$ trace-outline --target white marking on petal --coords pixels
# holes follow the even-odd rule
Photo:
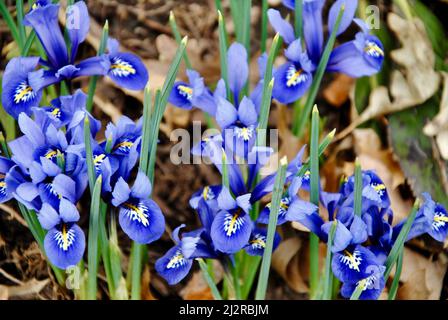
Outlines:
[[[187,258],[186,260],[180,249],[178,249],[175,253],[175,254],[169,261],[166,268],[169,269],[176,269],[181,267],[187,264]]]
[[[352,254],[346,250],[344,250],[343,254],[339,257],[340,262],[349,267],[349,269],[354,270],[358,272],[360,272],[360,271],[359,267],[362,261],[363,260],[360,252],[355,250]]]
[[[21,103],[21,102],[25,103],[35,98],[37,96],[36,95],[32,88],[30,87],[26,81],[22,81],[17,87],[14,94],[14,103],[17,104]]]
[[[129,77],[127,76],[132,75],[136,74],[136,70],[132,65],[132,64],[118,57],[114,57],[112,62],[111,69],[112,74],[118,77]]]
[[[137,205],[130,203],[124,203],[124,207],[126,214],[127,217],[132,221],[136,221],[141,224],[145,227],[149,226],[149,212],[148,208],[143,202],[139,202]]]
[[[234,214],[227,213],[224,220],[224,232],[225,230],[227,236],[229,237],[235,234],[236,234],[237,231],[241,229],[241,228],[244,224],[244,220],[238,213]]]

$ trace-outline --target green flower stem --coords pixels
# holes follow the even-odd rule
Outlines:
[[[366,284],[366,280],[364,279],[359,281],[357,286],[355,290],[352,294],[350,298],[350,300],[359,300],[359,299],[361,295],[364,290],[365,284]]]
[[[388,296],[388,300],[395,300],[399,285],[400,278],[402,270],[403,264],[403,260],[404,250],[402,250],[399,254],[394,277],[392,284],[390,288]]]
[[[99,264],[99,239],[101,200],[102,176],[100,175],[96,180],[93,192],[90,211],[89,231],[88,238],[88,269],[87,292],[87,299],[92,300],[96,300],[97,292],[97,280]]]
[[[332,251],[331,251],[333,243],[335,233],[337,225],[337,220],[334,220],[331,226],[331,227],[328,238],[327,248],[327,252],[325,264],[324,285],[322,300],[330,300],[332,296],[332,294],[333,284],[332,286],[333,276],[331,266],[332,255]]]
[[[169,21],[172,32],[178,45],[180,45],[182,40],[182,38],[179,30],[177,25],[175,17],[172,11],[170,11]],[[187,52],[185,52],[183,56],[185,63],[188,69],[191,69],[192,67],[190,60],[189,60]]]
[[[269,216],[268,229],[266,243],[264,250],[263,257],[256,291],[255,300],[264,300],[266,295],[267,288],[272,254],[273,248],[273,244],[278,218],[278,214],[270,214]],[[286,174],[287,162],[286,156],[280,160],[280,167],[278,170],[274,185],[272,200],[271,205],[271,212],[277,213],[280,207],[280,204],[282,197]]]
[[[319,206],[319,146],[318,148],[319,140],[319,113],[316,105],[314,106],[312,114],[311,133],[310,158],[310,201],[317,206]],[[314,298],[317,293],[319,273],[319,237],[313,233],[310,233],[309,245],[310,247],[310,297]]]
[[[361,217],[362,213],[362,194],[363,186],[362,175],[361,166],[359,160],[360,159],[356,159],[355,164],[355,179],[354,200],[354,211],[355,215]]]
[[[268,9],[268,0],[262,0],[262,12],[261,31],[261,51],[262,53],[266,52],[266,51],[267,43],[266,45],[267,39],[267,35],[268,17],[267,13]]]
[[[302,39],[303,29],[303,22],[302,18],[303,14],[303,0],[296,0],[295,3],[295,18],[294,22],[295,32],[296,38],[298,38]]]
[[[199,261],[198,262],[201,269],[203,275],[210,289],[215,300],[222,300],[222,297],[215,283],[211,274],[210,273],[206,263],[205,263],[203,259],[200,258],[195,260]]]
[[[97,82],[98,80],[98,76],[92,76],[89,82],[88,93],[88,95],[87,99],[86,106],[88,112],[91,112],[93,108],[93,102],[96,89]],[[106,51],[108,39],[109,37],[109,25],[107,19],[106,21],[103,28],[101,37],[100,44],[97,55],[100,56]]]
[[[0,0],[0,12],[4,19],[10,31],[13,38],[20,48],[22,47],[21,42],[21,40],[18,28],[15,21],[14,20],[5,3],[5,0]]]
[[[228,41],[228,37],[225,24],[221,11],[218,10],[218,16],[219,38],[220,60],[221,76],[224,81],[226,85],[226,95],[230,102],[234,100],[232,95],[230,89],[228,82],[228,74],[227,57]]]
[[[403,247],[416,216],[418,210],[421,202],[417,199],[414,204],[413,208],[406,222],[402,228],[388,256],[385,263],[386,269],[384,275],[384,279],[387,281],[391,271],[398,258],[399,254],[403,251]]]

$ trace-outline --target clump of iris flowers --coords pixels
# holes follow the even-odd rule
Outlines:
[[[274,72],[275,83],[272,96],[281,103],[288,104],[295,102],[305,94],[311,85],[314,73],[317,69],[323,53],[325,44],[324,38],[323,15],[324,0],[304,0],[302,17],[303,25],[303,38],[297,38],[294,32],[294,27],[281,16],[280,12],[274,9],[268,9],[269,20],[273,28],[281,35],[288,46],[284,53],[287,61]],[[340,44],[332,51],[325,71],[343,73],[355,78],[373,75],[380,71],[384,58],[384,49],[380,40],[369,32],[367,25],[362,20],[355,18],[358,0],[337,0],[331,6],[328,17],[328,33],[331,34],[335,26],[340,9],[344,6],[344,11],[338,28],[335,32],[337,36],[345,32],[354,21],[362,30],[356,34],[354,40]],[[295,0],[284,0],[283,4],[293,11],[295,7]],[[301,44],[305,43],[305,49]]]
[[[50,106],[31,109],[32,117],[23,112],[18,117],[18,124],[24,135],[8,143],[12,158],[0,157],[0,202],[5,202],[13,198],[30,210],[36,211],[38,219],[44,229],[48,231],[44,243],[45,251],[51,263],[63,269],[76,264],[82,259],[85,248],[85,235],[77,223],[81,216],[76,207],[88,184],[88,175],[84,137],[84,118],[90,119],[91,142],[95,175],[103,177],[101,194],[104,202],[120,208],[119,222],[125,233],[132,239],[139,243],[145,244],[160,238],[164,230],[164,217],[158,205],[148,197],[151,191],[149,179],[143,173],[139,173],[132,188],[127,187],[140,155],[141,131],[141,120],[137,123],[124,116],[115,124],[109,123],[106,130],[107,141],[97,142],[95,137],[101,128],[101,123],[86,111],[86,95],[79,89],[72,96],[62,96],[52,101]]]
[[[54,4],[49,0],[45,1],[38,1],[24,17],[24,25],[31,27],[36,34],[46,54],[46,60],[42,57],[18,57],[11,60],[6,67],[2,83],[2,104],[5,110],[16,119],[23,112],[31,116],[33,107],[37,107],[42,97],[42,90],[47,87],[63,81],[86,76],[107,76],[119,86],[132,90],[143,90],[148,80],[148,73],[140,58],[133,54],[120,52],[118,41],[109,38],[108,53],[78,61],[77,56],[78,48],[88,36],[90,21],[85,1],[79,1],[72,5],[67,7],[66,14],[68,42],[69,46],[65,43],[64,34],[59,26],[58,17],[60,9],[60,4]]]

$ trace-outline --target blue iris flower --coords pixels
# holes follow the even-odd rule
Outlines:
[[[182,241],[179,237],[179,230],[186,225],[181,225],[174,230],[172,236],[174,241],[176,245],[167,251],[164,256],[158,259],[155,264],[155,268],[159,275],[160,275],[171,285],[177,284],[188,275],[193,263],[193,259],[187,258],[184,254],[182,250]],[[187,238],[188,234],[183,237]]]
[[[280,34],[289,46],[285,53],[288,62],[280,67],[275,73],[276,81],[274,85],[273,95],[275,99],[286,104],[296,101],[308,90],[312,80],[312,75],[320,61],[323,52],[324,42],[324,37],[322,15],[325,0],[304,0],[303,5],[303,21],[304,41],[306,45],[306,51],[302,51],[301,45],[302,39],[296,39],[292,25],[281,16],[279,11],[272,9],[268,11],[269,20],[274,29]],[[381,69],[384,58],[384,49],[380,40],[375,36],[369,34],[369,30],[364,22],[354,18],[358,2],[357,0],[337,0],[330,8],[328,22],[329,33],[331,33],[335,25],[341,6],[345,7],[339,28],[336,32],[337,36],[341,34],[355,21],[362,31],[356,34],[355,40],[343,44],[333,49],[326,71],[344,73],[352,77],[370,76],[376,73]],[[294,0],[284,0],[283,4],[294,11]]]
[[[142,127],[142,123],[141,119],[136,123],[127,117],[123,115],[116,124],[110,123],[107,126],[105,133],[107,139],[110,140],[111,150],[106,150],[107,140],[100,144],[105,151],[114,168],[118,163],[118,168],[112,178],[114,184],[120,177],[126,180],[128,180],[130,173],[137,163],[140,154]]]
[[[216,113],[216,120],[224,132],[224,139],[226,147],[236,155],[240,157],[247,158],[248,153],[251,151],[256,141],[256,130],[258,123],[258,115],[254,103],[249,98],[245,97],[242,100],[237,109],[235,106],[225,99],[220,97],[219,100]]]
[[[252,192],[251,203],[254,203],[273,191],[276,176],[276,172],[263,178],[255,187]],[[292,161],[288,164],[286,172],[286,183],[290,183],[298,173],[302,165],[302,158],[305,151],[305,146],[300,150]],[[303,178],[302,181],[303,184]]]
[[[51,263],[62,269],[66,269],[67,267],[76,265],[82,258],[85,250],[85,236],[83,231],[76,223],[80,218],[79,213],[75,205],[70,200],[62,199],[58,208],[56,209],[46,203],[44,203],[38,215],[39,222],[44,229],[48,231],[44,240],[44,246],[46,254]]]
[[[386,208],[390,207],[390,199],[386,187],[384,183],[378,176],[375,172],[370,170],[362,171],[363,187],[362,193],[363,201],[363,212],[367,210],[371,206],[376,206],[380,208]],[[352,176],[342,184],[341,189],[341,194],[346,197],[354,192],[354,176]]]
[[[242,249],[249,241],[253,228],[253,223],[250,217],[249,211],[251,207],[250,200],[250,194],[241,195],[234,199],[229,190],[224,186],[218,197],[218,205],[220,209],[213,221],[211,228],[211,236],[213,243],[217,250],[226,253],[234,253]]]
[[[108,41],[108,49],[109,51],[107,57],[110,63],[110,65],[107,74],[118,86],[131,90],[142,90],[146,86],[149,77],[147,69],[139,57],[132,53],[119,52],[119,42],[111,37]]]
[[[138,90],[142,89],[146,84],[148,77],[146,69],[138,57],[132,54],[118,52],[115,42],[109,45],[109,54],[87,58],[75,64],[76,56],[79,46],[86,38],[90,22],[86,4],[81,0],[67,8],[66,17],[66,27],[71,50],[68,49],[58,22],[59,4],[53,4],[49,1],[39,1],[34,5],[29,13],[24,18],[24,24],[33,28],[46,53],[47,60],[37,57],[21,57],[12,59],[6,67],[2,87],[2,104],[7,112],[16,118],[23,112],[31,115],[31,109],[38,106],[42,96],[42,89],[65,80],[84,76],[101,75],[107,75],[119,85],[129,89]],[[39,66],[44,67],[37,70]]]
[[[210,206],[214,204],[201,198],[197,203],[197,208],[195,204],[202,227],[196,230],[183,234],[182,239],[179,236],[179,231],[186,225],[181,225],[173,231],[173,239],[176,245],[167,252],[164,256],[157,260],[155,267],[157,272],[171,285],[179,282],[186,277],[190,270],[194,259],[199,258],[219,259],[223,263],[228,263],[226,259],[227,255],[217,250],[211,238],[212,226],[214,220],[217,212]],[[195,197],[191,199],[197,199]]]
[[[85,161],[79,156],[80,145],[69,145],[65,133],[56,129],[51,123],[44,130],[23,112],[19,117],[19,126],[24,136],[10,142],[9,146],[13,155],[11,159],[16,163],[18,167],[13,167],[7,175],[7,180],[15,197],[30,209],[40,210],[38,198],[43,202],[51,204],[56,210],[62,198],[66,198],[75,203],[82,195],[87,185]]]
[[[343,282],[356,282],[366,278],[371,274],[374,268],[381,268],[375,255],[367,248],[360,245],[351,246],[341,252],[337,252],[333,255],[332,262],[332,269],[335,276]]]
[[[303,200],[299,198],[297,194],[301,186],[302,179],[299,177],[295,177],[289,186],[287,191],[283,196],[281,200],[280,207],[278,213],[278,220],[277,225],[281,225],[288,221],[292,221],[303,220],[307,216],[311,215],[317,211],[317,206],[309,202]],[[263,224],[269,224],[269,219],[271,207],[271,203],[268,203],[265,207],[260,213],[257,222]]]
[[[358,286],[362,283],[362,291],[359,299],[364,300],[378,300],[380,296],[384,289],[385,285],[384,275],[385,267],[381,265],[372,265],[369,271],[369,275],[363,279],[358,281],[347,281],[343,283],[340,291],[342,296],[346,298],[350,298]]]
[[[423,196],[425,200],[417,213],[408,235],[407,240],[417,237],[424,234],[428,234],[437,241],[444,242],[448,234],[448,214],[443,205],[434,201],[428,193],[424,193]],[[393,228],[393,240],[397,237],[407,220],[406,218]]]
[[[131,189],[122,177],[119,178],[112,193],[112,204],[120,209],[119,214],[119,223],[124,232],[133,240],[142,244],[148,244],[160,238],[164,232],[165,226],[165,219],[158,205],[153,200],[149,199],[152,189],[151,184],[148,178],[143,172],[139,172]]]
[[[197,145],[193,146],[191,153],[196,156],[200,156],[206,158],[215,165],[219,172],[222,174],[223,166],[223,160],[224,152],[226,155],[226,159],[233,159],[233,154],[227,150],[225,150],[223,139],[221,134],[216,134],[211,136],[206,137],[200,141]],[[238,195],[245,194],[247,190],[240,167],[235,161],[226,164],[228,170],[229,180],[230,187],[233,193]]]
[[[222,185],[217,185],[213,186],[206,186],[202,188],[193,194],[189,201],[190,206],[197,211],[200,205],[200,202],[205,202],[206,205],[213,210],[218,210],[218,204],[217,199],[222,189]]]
[[[199,73],[193,70],[187,70],[187,74],[189,81],[189,83],[181,81],[175,83],[169,97],[169,102],[177,107],[188,110],[196,107],[206,112],[212,116],[215,116],[216,110],[216,103],[215,98],[211,91],[205,86],[203,78],[199,74]]]

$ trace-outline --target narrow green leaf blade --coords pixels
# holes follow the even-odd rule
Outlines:
[[[273,247],[273,243],[278,219],[278,213],[282,197],[286,174],[287,162],[286,156],[280,162],[280,167],[278,170],[274,185],[271,207],[269,218],[266,244],[264,251],[262,263],[257,286],[255,300],[263,300],[265,299],[268,281]]]

